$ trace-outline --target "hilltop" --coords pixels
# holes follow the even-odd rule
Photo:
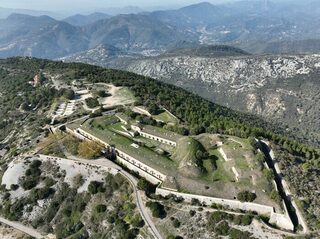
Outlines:
[[[162,218],[176,213],[178,202],[189,211],[201,206],[205,212],[212,213],[210,206],[224,210],[228,205],[235,209],[241,209],[241,216],[253,217],[246,205],[263,205],[257,209],[259,215],[265,211],[270,218],[263,218],[267,223],[280,215],[289,225],[279,225],[290,230],[299,229],[296,213],[288,207],[292,220],[282,208],[282,199],[290,206],[292,198],[300,204],[296,207],[302,212],[311,230],[316,230],[316,224],[308,218],[319,216],[316,210],[318,199],[314,193],[305,194],[303,183],[309,179],[316,182],[319,176],[315,172],[318,165],[319,150],[293,140],[281,125],[271,124],[255,116],[238,112],[211,102],[180,88],[160,82],[150,78],[124,71],[108,69],[85,64],[56,62],[29,58],[11,58],[0,61],[2,109],[0,113],[2,182],[1,193],[4,206],[0,211],[1,215],[15,221],[24,215],[26,223],[45,233],[54,233],[62,238],[76,234],[86,237],[89,233],[104,234],[101,226],[104,216],[109,215],[107,226],[113,226],[112,215],[119,217],[121,227],[109,232],[113,235],[124,233],[123,227],[131,234],[148,233],[137,211],[140,207],[132,205],[133,197],[143,201],[152,213],[156,225],[163,224]],[[292,192],[289,198],[281,197],[282,183],[275,176],[276,169],[268,164],[271,153],[256,142],[270,142],[270,146],[279,156],[279,167]],[[134,191],[136,185],[117,175],[121,171],[122,175],[139,177],[135,183],[147,193],[147,199]],[[221,235],[215,224],[219,221],[202,217],[204,223],[209,223],[211,235]],[[241,223],[232,216],[226,218],[228,222],[227,233]],[[185,202],[180,201],[179,197],[168,198],[161,189],[184,196]],[[318,191],[318,184],[308,183],[310,192]],[[157,184],[158,188],[154,189],[141,176]],[[81,166],[82,178],[73,178]],[[194,224],[188,220],[181,225],[187,227]],[[103,174],[111,167],[114,175]],[[190,194],[200,199],[191,201]],[[178,234],[188,235],[188,231],[182,231]],[[251,234],[257,233],[247,227]],[[250,219],[245,225],[252,225]],[[65,230],[67,225],[73,230]],[[80,213],[84,206],[85,214]],[[21,204],[29,204],[26,208]]]

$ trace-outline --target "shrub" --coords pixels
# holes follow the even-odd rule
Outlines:
[[[229,232],[229,238],[232,239],[248,239],[252,238],[252,234],[246,231],[241,231],[237,229],[233,228],[231,228]]]
[[[212,215],[209,216],[209,220],[208,221],[209,225],[213,226],[221,221],[225,219],[230,219],[234,216],[227,213],[220,211],[216,211],[210,214]]]
[[[99,101],[95,98],[91,98],[93,97],[85,99],[85,101],[88,107],[91,108],[95,108],[99,106]]]
[[[242,202],[251,202],[255,200],[256,198],[256,194],[249,191],[241,191],[243,192],[239,192],[237,196],[238,200],[240,200]]]
[[[9,199],[11,195],[9,192],[5,192],[3,196],[3,199],[4,201]]]
[[[96,194],[100,192],[104,192],[105,190],[103,186],[103,183],[101,182],[96,181],[92,181],[88,186],[88,190],[90,194]]]
[[[75,92],[73,90],[69,89],[63,89],[62,92],[63,97],[64,97],[69,100],[72,100],[75,96]]]
[[[147,208],[148,206],[152,212],[152,216],[157,218],[161,218],[162,219],[166,217],[166,212],[164,206],[158,202],[156,202],[148,201],[146,204]]]
[[[14,191],[17,190],[19,187],[19,185],[15,184],[11,184],[10,188],[12,188],[10,189]]]
[[[156,186],[152,184],[144,178],[140,178],[138,182],[138,189],[145,191],[146,195],[150,195],[150,194],[155,192],[155,190]]]
[[[270,191],[270,196],[273,200],[279,204],[281,203],[281,199],[282,200],[280,195],[279,194],[276,189],[272,189],[271,193]]]
[[[22,187],[24,190],[28,190],[32,189],[36,186],[37,186],[39,179],[37,178],[33,178],[27,177],[23,179],[22,179],[20,183]]]
[[[191,211],[190,209],[189,214],[192,218],[196,213],[196,211],[192,210]]]
[[[195,198],[192,198],[191,201],[191,205],[196,205],[200,206],[201,205],[199,200]]]
[[[54,185],[55,183],[56,185],[56,181],[51,177],[46,177],[44,181],[46,187],[50,187]]]
[[[102,204],[100,204],[96,206],[96,209],[97,213],[101,213],[106,211],[107,208],[106,205]]]
[[[175,228],[179,228],[181,224],[179,220],[177,218],[174,218],[173,222],[172,220],[172,223]]]
[[[80,174],[78,174],[73,177],[73,184],[75,188],[79,188],[82,184],[83,186],[84,180],[84,179],[82,175],[83,174],[78,173]]]
[[[103,147],[102,145],[98,143],[99,142],[85,140],[79,144],[78,152],[79,156],[80,156],[87,159],[93,159],[98,157],[101,156]]]
[[[145,224],[144,220],[143,220],[139,214],[137,214],[132,218],[131,223],[131,225],[134,227],[140,228],[144,226]]]
[[[211,208],[218,209],[218,210],[222,210],[224,207],[222,205],[214,203],[212,203],[211,206]]]
[[[42,164],[43,163],[39,160],[33,160],[30,164],[29,168],[39,168]]]
[[[227,236],[229,234],[230,228],[230,227],[227,221],[223,221],[221,222],[217,225],[215,226],[214,231],[217,235]]]
[[[27,170],[26,169],[25,176],[18,180],[21,182],[19,182],[23,189],[25,190],[29,190],[33,188],[38,184],[40,180],[41,170],[39,167],[41,166],[42,162],[38,160],[35,160],[31,162],[28,169]]]
[[[250,225],[252,221],[252,216],[248,215],[243,215],[241,218],[241,225],[247,226],[245,225]]]
[[[131,230],[127,230],[122,237],[124,239],[131,239],[136,238],[139,233],[139,230],[135,229],[129,229]]]
[[[108,93],[104,90],[100,90],[98,91],[97,92],[97,96],[102,97],[108,97],[113,96],[109,93]]]
[[[29,196],[31,200],[31,201],[36,202],[36,201],[48,198],[49,196],[55,193],[55,190],[51,188],[47,187],[43,187],[45,188],[40,188],[32,189],[31,193],[30,191],[30,196]]]

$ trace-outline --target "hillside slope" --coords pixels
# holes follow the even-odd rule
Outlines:
[[[318,76],[320,72],[320,55],[257,56],[206,58],[208,57],[192,57],[185,55],[171,57],[167,56],[130,61],[129,63],[123,63],[122,68],[137,73],[157,78],[165,82],[179,86],[219,104],[238,110],[255,114],[276,122],[284,123],[290,128],[307,140],[315,143],[319,142],[320,136],[320,130],[319,126],[320,122],[318,115],[320,108],[320,89]]]
[[[203,164],[201,157],[205,153],[205,149],[200,142],[190,137],[183,137],[178,141],[177,146],[177,147],[174,154],[174,158],[179,161],[179,172],[186,176],[199,176],[204,171]]]

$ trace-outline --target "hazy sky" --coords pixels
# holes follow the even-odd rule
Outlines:
[[[38,10],[61,11],[75,11],[73,12],[82,11],[89,11],[94,9],[115,7],[134,6],[138,6],[142,8],[158,7],[167,6],[180,6],[195,3],[201,2],[201,0],[164,0],[158,1],[160,0],[0,0],[0,7],[11,8],[29,9]],[[229,2],[234,0],[208,0],[213,3]]]

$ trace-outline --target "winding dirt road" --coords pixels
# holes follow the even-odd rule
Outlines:
[[[19,222],[14,221],[10,221],[4,218],[0,217],[0,222],[16,229],[37,239],[39,239],[46,238],[46,237],[42,235],[37,231],[34,229],[30,227],[25,226]]]
[[[145,222],[148,227],[148,229],[155,239],[162,239],[162,237],[155,226],[143,201],[143,191],[138,190],[137,186],[138,182],[136,178],[134,177],[129,173],[125,171],[119,166],[108,159],[102,158],[95,160],[87,160],[83,159],[73,156],[72,158],[76,161],[83,163],[88,165],[99,166],[115,169],[129,181],[133,188],[136,199],[137,206]],[[39,155],[40,158],[45,157],[47,157],[46,155]],[[55,157],[49,156],[48,155],[49,158],[53,158]],[[68,160],[70,159],[65,159]]]

